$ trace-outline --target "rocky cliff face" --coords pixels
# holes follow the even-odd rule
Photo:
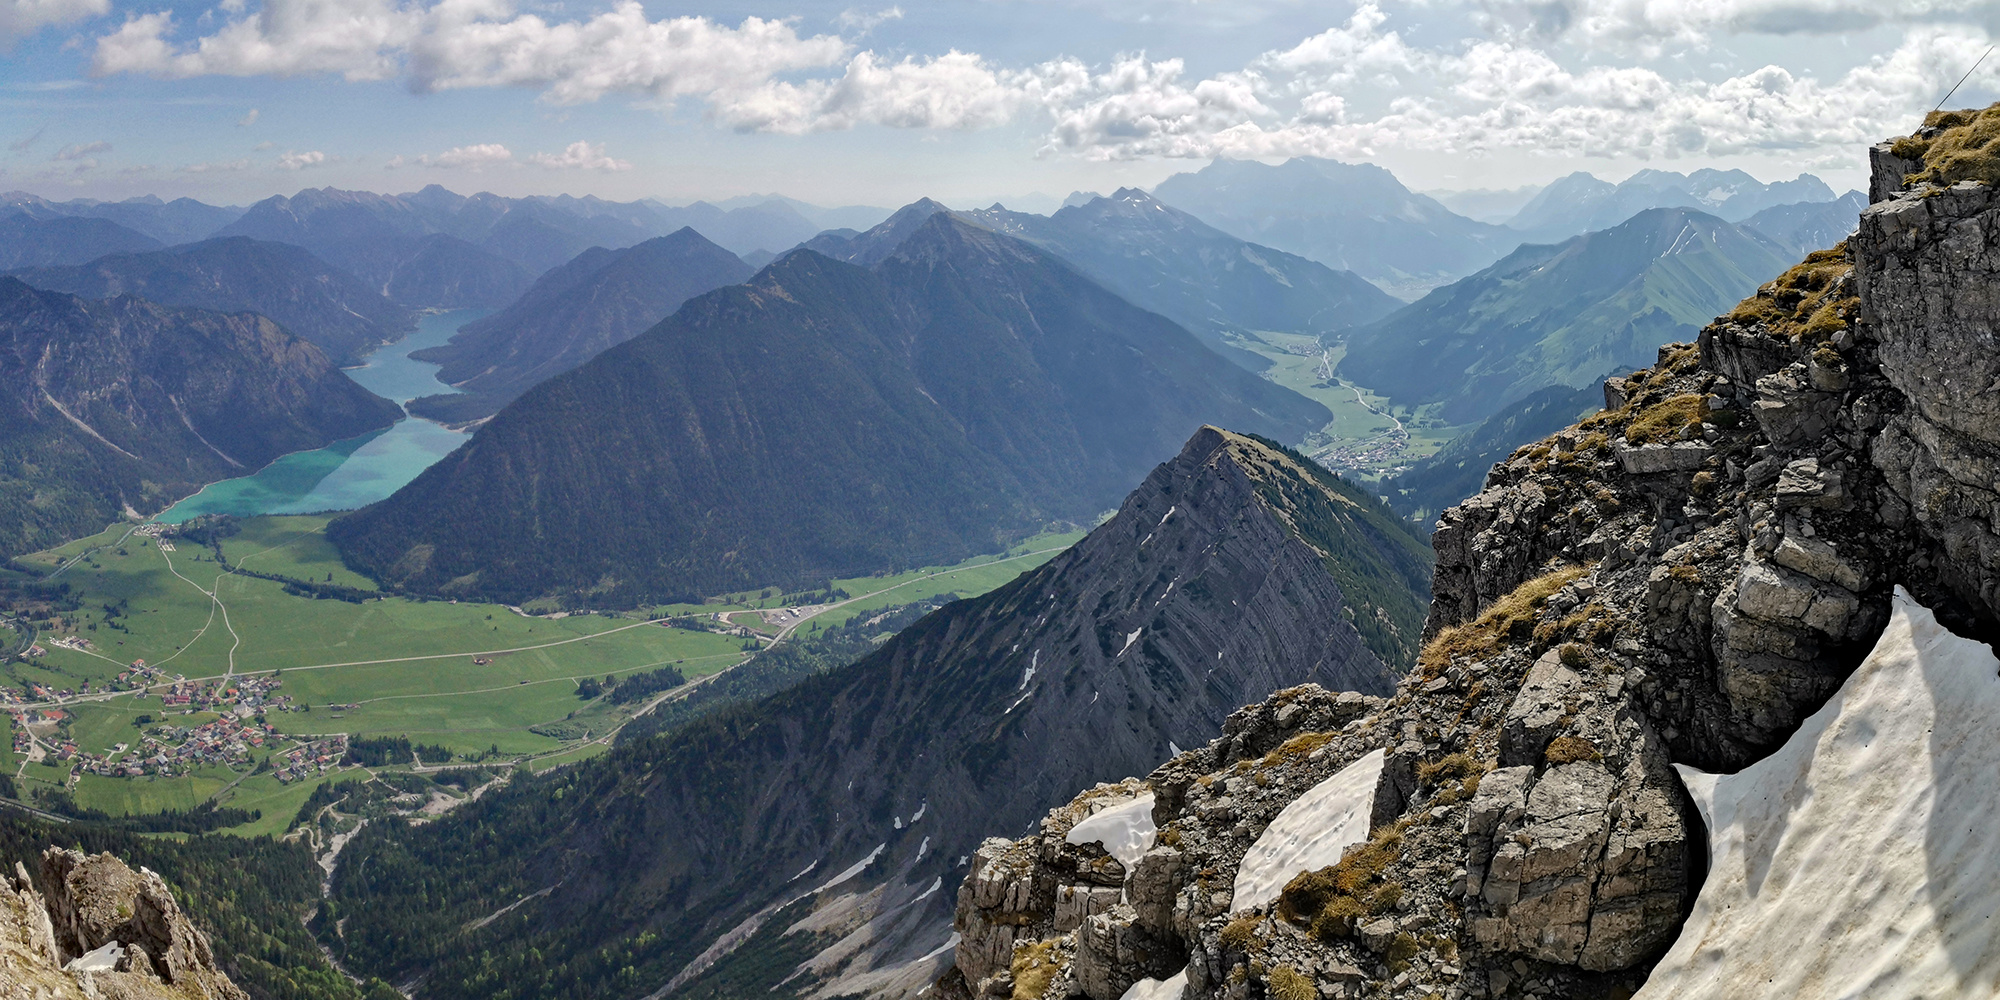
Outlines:
[[[0,881],[0,998],[46,1000],[249,1000],[216,966],[206,936],[185,917],[162,878],[146,869],[135,872],[109,853],[94,856],[53,848],[44,853],[40,867],[41,891],[37,891],[24,867],[17,865],[14,877]]]
[[[989,841],[959,895],[960,975],[944,984],[988,996],[1114,1000],[1138,983],[1146,997],[1588,997],[1630,994],[1673,940],[1704,875],[1706,834],[1671,763],[1732,772],[1765,757],[1844,682],[1888,621],[1893,586],[1900,583],[1960,633],[1990,638],[2000,610],[1999,398],[1993,270],[2000,265],[2000,201],[1984,181],[1915,182],[1966,119],[1947,116],[1924,134],[1875,151],[1874,201],[1845,245],[1815,254],[1705,329],[1698,344],[1662,348],[1658,366],[1606,385],[1606,410],[1495,465],[1482,492],[1444,515],[1436,534],[1435,598],[1418,667],[1381,707],[1346,715],[1322,692],[1285,692],[1239,715],[1222,741],[1172,759],[1124,796],[1152,792],[1154,833],[1110,880],[1093,859],[1111,844],[1071,845],[1068,831],[1105,793],[1086,793],[1022,842]],[[1271,847],[1257,843],[1305,793],[1362,769],[1383,754],[1368,827],[1299,869],[1275,900],[1248,905],[1227,887]]]

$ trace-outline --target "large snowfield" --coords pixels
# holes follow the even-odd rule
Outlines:
[[[1711,870],[1681,935],[1635,1000],[1753,997],[1874,1000],[2000,997],[2000,754],[2000,664],[1986,645],[1955,636],[1899,587],[1892,619],[1872,652],[1833,698],[1775,754],[1732,776],[1680,770],[1711,831]]]

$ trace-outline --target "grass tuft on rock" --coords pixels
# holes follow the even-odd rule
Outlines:
[[[1602,754],[1592,741],[1580,737],[1565,735],[1552,740],[1544,754],[1545,759],[1549,765],[1559,765],[1588,760],[1602,760]]]
[[[1014,984],[1011,1000],[1041,1000],[1049,985],[1060,970],[1060,963],[1056,954],[1057,941],[1052,940],[1017,944],[1011,962],[1011,971]]]
[[[1268,993],[1272,1000],[1317,1000],[1317,991],[1311,978],[1288,965],[1279,965],[1271,970],[1267,979]]]
[[[1479,655],[1492,651],[1504,638],[1512,637],[1531,638],[1534,620],[1548,598],[1587,572],[1586,567],[1572,566],[1556,570],[1525,582],[1508,594],[1494,601],[1475,621],[1442,629],[1424,648],[1419,659],[1419,666],[1425,677],[1436,677],[1458,657]]]
[[[1391,826],[1379,832],[1367,842],[1350,848],[1336,865],[1296,875],[1280,893],[1277,910],[1279,916],[1293,924],[1306,926],[1323,941],[1350,935],[1359,921],[1391,910],[1402,896],[1402,887],[1385,879],[1383,872],[1401,856],[1401,832]]]
[[[1919,133],[1896,140],[1891,151],[1899,157],[1920,162],[1922,168],[1905,176],[1905,183],[1930,183],[1945,187],[1967,179],[1991,184],[2000,183],[2000,103],[1981,109],[1931,112]]]
[[[1822,340],[1850,327],[1858,315],[1859,298],[1850,279],[1854,269],[1847,256],[1846,241],[1833,248],[1809,253],[1804,261],[1758,289],[1754,295],[1740,302],[1724,319],[1744,325],[1762,324],[1775,335],[1795,340]]]
[[[1683,394],[1674,396],[1639,412],[1626,429],[1626,440],[1633,445],[1652,443],[1669,443],[1677,439],[1683,429],[1701,424],[1710,414],[1704,396],[1697,394]]]

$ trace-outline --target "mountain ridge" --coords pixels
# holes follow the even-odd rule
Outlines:
[[[1402,631],[1374,642],[1399,660],[1412,651],[1429,554],[1379,501],[1287,450],[1205,426],[1078,546],[983,597],[947,605],[887,641],[881,650],[759,703],[620,748],[607,758],[487,799],[428,828],[367,831],[348,848],[334,888],[334,905],[347,917],[344,960],[382,975],[432,967],[438,997],[487,996],[530,981],[537,997],[590,997],[623,973],[598,958],[611,953],[640,974],[618,986],[634,995],[671,982],[702,990],[702,971],[820,996],[893,980],[916,991],[937,974],[951,902],[936,890],[990,830],[1015,828],[1037,816],[1066,781],[1116,780],[1181,741],[1200,741],[1219,727],[1245,691],[1273,691],[1303,682],[1383,692],[1400,666],[1385,665],[1350,623],[1383,617]],[[483,930],[475,955],[427,929],[499,903],[555,886]],[[802,916],[785,902],[812,897],[818,931],[803,946],[761,938],[732,958],[729,952],[768,920],[778,928]],[[1380,586],[1381,606],[1350,597],[1331,572],[1333,553]],[[1314,712],[1357,714],[1374,700],[1352,693]],[[564,786],[562,810],[537,809],[552,784]],[[405,878],[440,862],[456,873],[443,878]],[[548,973],[519,963],[529,946],[543,954]]]
[[[14,417],[0,425],[0,531],[0,554],[32,551],[97,531],[132,512],[151,515],[209,482],[253,471],[281,455],[387,427],[402,416],[400,408],[347,379],[318,348],[254,313],[227,314],[161,306],[128,295],[100,301],[35,289],[15,278],[0,276],[0,404]]]
[[[1325,422],[1324,408],[1219,361],[1186,331],[1103,290],[1048,254],[945,213],[931,216],[872,272],[804,249],[783,256],[749,282],[698,295],[660,325],[523,394],[456,451],[388,500],[333,522],[327,534],[353,563],[399,586],[510,597],[573,591],[675,597],[951,561],[995,548],[1052,520],[1089,521],[1178,441],[1177,429],[1221,418],[1288,437]],[[563,552],[560,565],[527,556],[530,544]]]
[[[15,270],[9,273],[36,287],[98,299],[130,294],[169,306],[185,306],[220,312],[254,311],[277,321],[289,331],[321,347],[339,364],[352,365],[371,348],[403,337],[415,324],[411,313],[352,276],[333,268],[300,247],[239,237],[225,237],[143,253],[109,255],[84,264]]]
[[[437,379],[463,390],[463,394],[428,397],[412,403],[415,412],[456,422],[489,415],[537,383],[576,366],[659,323],[695,295],[748,280],[754,274],[746,263],[687,227],[619,250],[594,248],[544,274],[521,297],[501,311],[463,326],[448,344],[411,353],[411,357],[441,365]]]
[[[1583,385],[1616,371],[1644,365],[1660,345],[1690,336],[1708,319],[1786,268],[1780,247],[1708,214],[1686,209],[1650,209],[1615,227],[1550,245],[1526,244],[1485,270],[1437,290],[1386,319],[1351,333],[1339,373],[1408,405],[1441,403],[1448,424],[1481,420],[1531,392],[1552,384]]]

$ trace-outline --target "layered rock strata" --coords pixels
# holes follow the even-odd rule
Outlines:
[[[960,981],[943,985],[981,995],[1036,999],[1150,997],[1591,997],[1630,993],[1673,942],[1704,876],[1706,844],[1701,820],[1672,764],[1734,772],[1767,756],[1842,685],[1888,621],[1893,586],[1903,586],[1960,633],[1989,638],[2000,615],[2000,200],[1981,182],[1911,183],[1923,163],[1896,155],[1908,142],[1877,150],[1874,202],[1843,246],[1811,256],[1703,331],[1698,344],[1662,348],[1656,367],[1606,384],[1606,410],[1522,450],[1491,470],[1483,490],[1441,518],[1434,602],[1418,667],[1394,696],[1349,717],[1308,715],[1304,728],[1278,726],[1274,717],[1304,699],[1310,705],[1336,696],[1284,691],[1232,721],[1236,731],[1209,747],[1177,756],[1123,794],[1154,793],[1157,840],[1122,882],[1106,882],[1061,835],[1089,797],[1051,813],[1041,831],[1018,842],[988,841],[959,903]],[[1234,909],[1227,889],[1244,852],[1285,805],[1351,762],[1386,751],[1371,838],[1351,846],[1339,865],[1298,875],[1272,904]],[[1088,892],[1090,916],[1072,927],[1055,900]],[[1248,725],[1279,751],[1230,749]]]
[[[42,891],[37,891],[24,866],[17,865],[13,877],[0,880],[0,1000],[249,1000],[218,968],[206,937],[182,912],[162,878],[148,870],[133,871],[110,853],[89,856],[76,851],[50,848],[39,865]]]

